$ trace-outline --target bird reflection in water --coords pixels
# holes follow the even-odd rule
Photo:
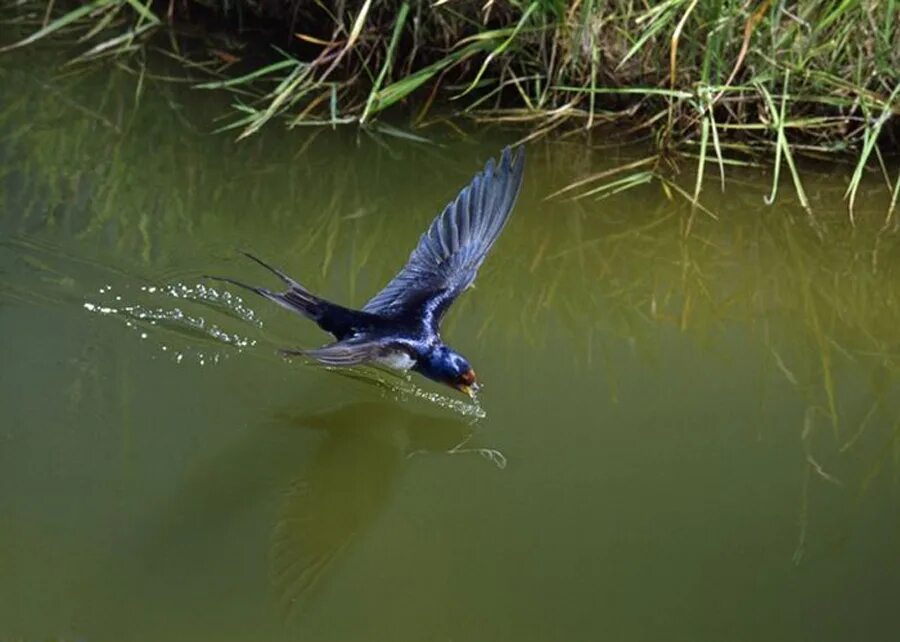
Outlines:
[[[455,454],[477,454],[491,461],[500,468],[505,467],[505,457],[497,450],[468,446],[474,431],[473,426],[456,418],[437,418],[410,412],[394,404],[374,402],[362,402],[339,407],[333,410],[282,419],[294,426],[323,432],[325,436],[307,467],[291,483],[281,507],[274,530],[270,553],[272,586],[288,616],[293,615],[332,563],[374,520],[385,507],[400,473],[411,457],[432,453]]]
[[[125,639],[130,631],[152,627],[158,634],[155,639],[189,638],[179,633],[188,630],[216,631],[203,639],[227,636],[233,629],[272,615],[272,593],[286,621],[299,616],[334,563],[367,531],[386,506],[408,463],[423,457],[465,454],[483,456],[502,469],[506,459],[496,450],[473,447],[475,427],[459,416],[433,416],[414,412],[397,403],[376,401],[352,403],[329,410],[298,415],[279,413],[196,464],[186,478],[178,481],[175,494],[164,499],[161,512],[148,513],[149,524],[134,524],[135,540],[124,538],[90,584],[99,588],[78,615],[87,628],[101,632],[104,639]],[[269,569],[259,567],[260,552],[269,559]],[[259,589],[268,586],[270,595]]]

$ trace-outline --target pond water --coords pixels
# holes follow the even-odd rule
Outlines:
[[[269,129],[243,143],[209,130],[229,98],[109,68],[60,68],[31,54],[4,58],[0,78],[0,510],[0,640],[703,640],[894,640],[900,621],[900,238],[891,224],[882,232],[890,195],[879,175],[865,178],[853,228],[842,197],[851,166],[806,166],[803,176],[817,225],[811,225],[786,177],[774,205],[764,204],[772,176],[762,168],[730,168],[724,193],[711,166],[700,199],[718,220],[655,181],[601,200],[547,197],[570,182],[641,157],[644,152],[577,140],[530,143],[523,196],[474,287],[452,307],[442,334],[471,361],[484,385],[478,407],[418,377],[408,381],[373,371],[336,372],[276,355],[280,346],[316,346],[327,339],[314,325],[256,297],[202,279],[208,272],[273,285],[271,277],[236,251],[250,249],[336,302],[359,306],[392,276],[430,220],[487,159],[518,137],[515,131],[439,125],[420,131],[431,143],[399,138],[394,131]],[[686,160],[678,184],[693,190],[693,164]]]

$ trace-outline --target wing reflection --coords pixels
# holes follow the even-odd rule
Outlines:
[[[284,619],[293,619],[308,603],[331,569],[357,538],[365,535],[388,504],[408,464],[424,454],[478,453],[502,467],[505,461],[498,451],[470,447],[475,427],[457,416],[440,417],[413,411],[394,402],[378,401],[345,404],[334,409],[298,415],[279,413],[264,420],[197,465],[164,502],[161,513],[152,517],[153,527],[141,532],[141,544],[119,557],[134,561],[134,567],[115,566],[118,584],[106,577],[99,583],[110,588],[110,602],[154,598],[156,611],[143,613],[149,619],[161,619],[174,630],[214,612],[216,622],[202,621],[225,633],[235,624],[237,614],[252,611],[271,617],[273,593]],[[268,558],[268,568],[259,568],[260,548]],[[247,587],[242,592],[223,589],[236,586]],[[211,610],[211,595],[219,606]],[[139,586],[139,596],[129,591]]]
[[[351,542],[368,528],[385,507],[400,473],[411,456],[418,453],[441,452],[447,453],[478,452],[502,464],[502,455],[486,449],[466,449],[462,447],[472,435],[473,427],[455,418],[436,418],[410,412],[395,404],[375,402],[362,402],[340,407],[334,410],[283,419],[293,426],[325,432],[325,437],[308,466],[291,484],[280,510],[274,530],[270,553],[272,586],[289,616]]]

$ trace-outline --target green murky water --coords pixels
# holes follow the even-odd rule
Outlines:
[[[525,193],[475,287],[452,308],[444,338],[469,357],[485,385],[478,410],[419,378],[410,383],[362,371],[349,376],[276,356],[279,345],[316,345],[325,338],[314,326],[264,302],[202,281],[207,272],[270,283],[267,275],[234,251],[249,248],[334,300],[359,306],[392,275],[430,219],[513,132],[425,130],[437,145],[348,130],[270,131],[240,144],[208,132],[210,119],[225,110],[223,98],[108,70],[62,72],[23,56],[7,59],[0,74],[0,527],[0,640],[743,640],[894,640],[900,585],[900,239],[893,229],[878,233],[890,205],[884,183],[875,175],[861,188],[858,228],[849,227],[841,197],[849,167],[807,168],[806,187],[822,230],[812,228],[786,185],[773,207],[762,203],[771,177],[760,169],[733,169],[724,195],[712,170],[702,196],[718,222],[653,183],[600,201],[543,199],[564,184],[640,156],[639,152],[556,142],[530,145]]]

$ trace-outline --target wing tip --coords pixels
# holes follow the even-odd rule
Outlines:
[[[407,292],[412,290],[418,295],[424,294],[421,288],[422,278],[431,274],[426,270],[436,270],[439,265],[466,245],[472,248],[465,267],[471,274],[467,279],[471,282],[478,268],[508,220],[519,194],[523,181],[526,148],[522,145],[506,145],[498,158],[491,156],[480,171],[458,193],[435,219],[423,234],[405,266],[385,287],[365,304],[363,311],[380,313],[400,304]],[[433,293],[440,291],[443,287],[434,289]],[[423,263],[427,269],[420,269]]]
[[[526,154],[524,145],[519,144],[514,146],[505,146],[501,153],[499,166],[512,174],[515,180],[520,180],[524,172],[525,158]]]

